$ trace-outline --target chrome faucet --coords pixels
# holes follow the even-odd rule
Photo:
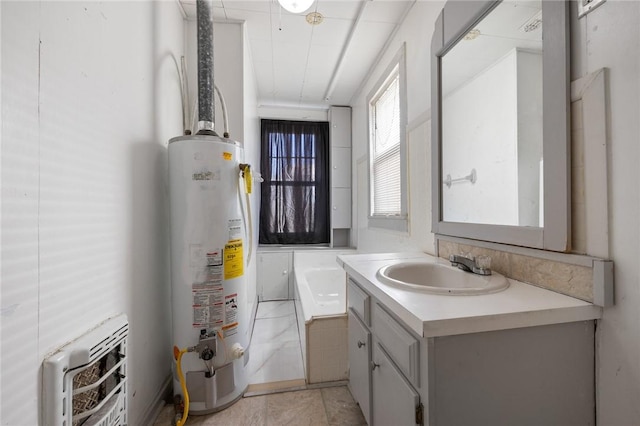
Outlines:
[[[477,264],[475,257],[468,257],[460,255],[451,254],[449,258],[451,265],[460,269],[464,271],[470,272],[481,275],[491,275],[491,269],[487,267],[482,267]]]

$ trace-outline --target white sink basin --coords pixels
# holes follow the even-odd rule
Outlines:
[[[414,261],[388,265],[379,269],[376,276],[382,283],[412,291],[449,295],[478,295],[499,292],[509,287],[509,281],[503,276],[494,272],[491,276],[483,276],[463,271],[445,264],[428,262],[418,262]]]

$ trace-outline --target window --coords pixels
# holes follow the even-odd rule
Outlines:
[[[404,73],[404,46],[368,98],[369,114],[369,167],[370,197],[369,222],[370,226],[403,231],[407,231],[407,201],[405,137],[406,118],[406,89]]]
[[[329,176],[328,172],[329,138],[329,126],[327,122],[315,122],[268,120],[261,120],[261,170],[264,180],[261,186],[261,201],[259,243],[264,244],[316,244],[329,242]]]

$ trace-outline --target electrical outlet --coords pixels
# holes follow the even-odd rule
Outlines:
[[[578,17],[580,18],[584,16],[598,7],[603,4],[607,0],[577,0],[578,6]]]

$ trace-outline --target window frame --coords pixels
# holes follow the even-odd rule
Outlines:
[[[330,243],[330,189],[329,185],[330,173],[330,139],[329,122],[324,121],[271,119],[261,118],[261,139],[260,143],[261,155],[260,160],[264,182],[260,185],[261,193],[259,221],[260,225],[259,242],[260,246],[289,245],[326,245]],[[313,178],[321,180],[276,180],[272,181],[270,175],[273,169],[264,163],[273,163],[274,159],[290,157],[265,156],[265,130],[269,135],[280,134],[265,126],[270,127],[274,122],[286,126],[305,126],[314,125],[318,131],[314,134],[317,136],[315,154],[313,158],[315,173]],[[277,214],[277,212],[265,207],[265,203],[271,200],[266,193],[271,194],[276,187],[282,189],[300,187],[315,188],[316,195],[320,189],[325,194],[316,196],[314,202],[322,202],[314,208],[316,212],[315,219],[320,220],[315,228],[309,231],[287,232],[269,232],[270,226],[263,224],[263,220],[272,220],[264,215],[272,216]],[[295,135],[294,138],[300,138],[301,134],[295,133],[282,133],[285,140]],[[290,158],[307,158],[305,157],[293,156]],[[318,167],[318,162],[324,163],[322,164]],[[266,242],[263,238],[270,240]]]
[[[408,232],[408,194],[406,133],[407,127],[407,96],[405,43],[401,47],[367,96],[367,118],[368,142],[367,146],[368,174],[368,227],[385,229],[404,233]],[[373,155],[373,145],[375,141],[375,131],[374,104],[395,78],[396,74],[395,69],[397,68],[400,110],[399,115],[400,137],[399,145],[400,165],[400,186],[401,190],[400,215],[386,215],[374,214],[374,198],[373,175],[374,160]]]

